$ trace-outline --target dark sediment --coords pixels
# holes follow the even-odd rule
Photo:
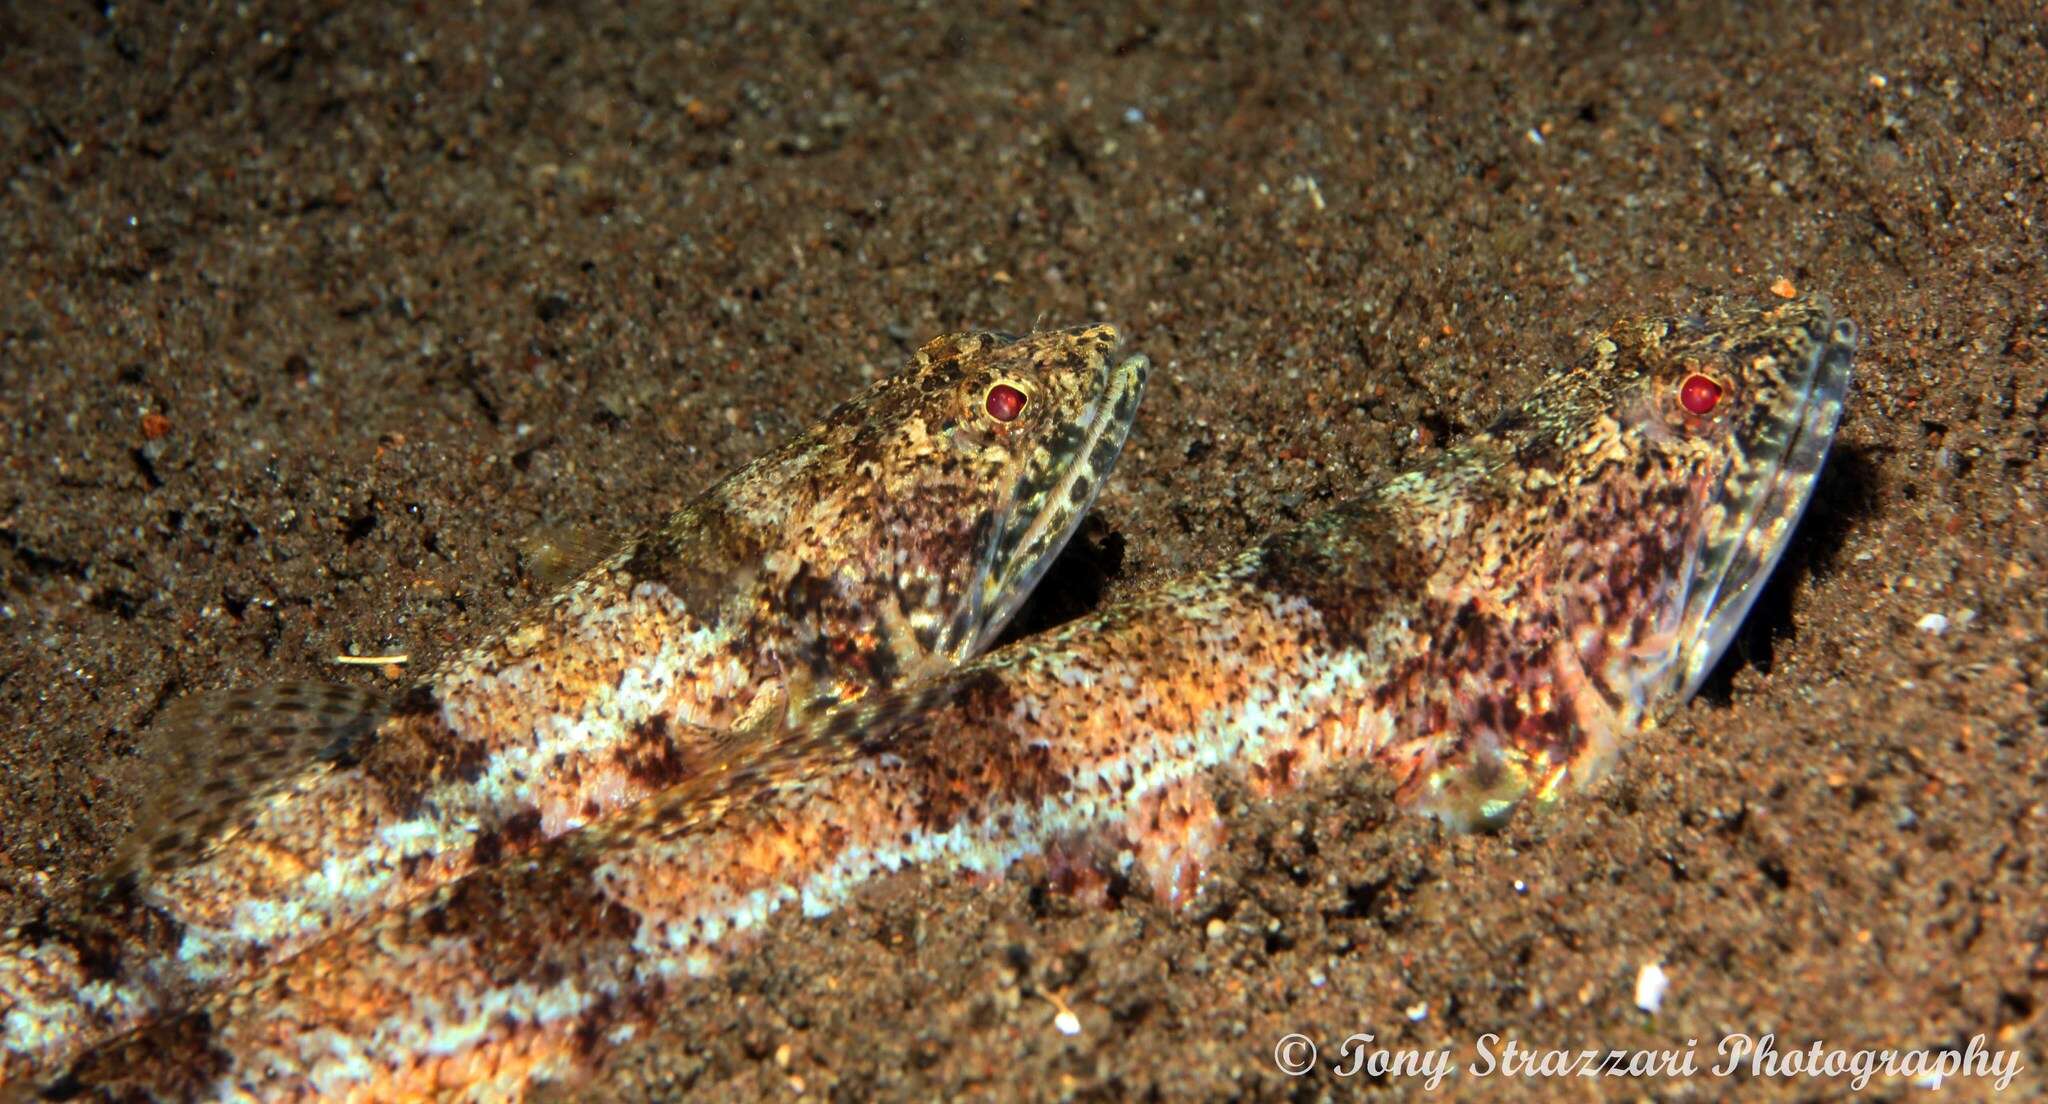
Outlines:
[[[0,14],[0,613],[0,920],[24,917],[107,860],[133,812],[149,718],[182,691],[277,678],[384,679],[331,666],[332,654],[448,649],[533,596],[514,542],[545,522],[641,523],[796,430],[939,331],[1115,320],[1158,365],[1137,431],[1090,530],[1098,558],[1052,575],[1111,597],[1219,555],[1484,422],[1597,325],[1717,292],[1823,291],[1865,331],[1856,387],[1820,498],[1732,659],[1703,699],[1635,747],[1591,796],[1489,836],[1441,839],[1354,778],[1234,815],[1234,844],[1194,912],[1082,907],[1019,878],[992,887],[899,877],[834,919],[787,923],[608,1071],[605,1095],[951,1097],[1017,1086],[1034,1096],[1314,1095],[1359,1087],[1273,1070],[1282,1034],[1472,1051],[1487,1031],[1537,1047],[1673,1047],[1741,1031],[1838,1047],[2017,1048],[2035,1091],[2048,1061],[2048,681],[2048,476],[2040,427],[2048,406],[2048,45],[2037,5],[1895,16],[1781,5],[1670,10],[1485,5],[1444,22],[1435,5],[1110,15],[1031,4],[1000,19],[939,8],[632,15],[599,4],[510,11],[284,6],[160,16],[145,5]],[[1840,1082],[1461,1080],[1470,1097],[1815,1098]],[[1673,982],[1656,1016],[1634,1007],[1633,983],[1655,961]],[[1079,1015],[1080,1035],[1055,1031],[1056,996]]]

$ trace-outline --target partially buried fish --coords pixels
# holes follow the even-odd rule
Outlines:
[[[1843,406],[1856,331],[1812,301],[1757,309],[1712,302],[1688,317],[1619,323],[1489,427],[1414,468],[1213,566],[987,656],[931,683],[887,692],[795,727],[770,754],[717,763],[631,811],[445,887],[90,1056],[52,1089],[59,1095],[240,1100],[518,1098],[533,1081],[570,1075],[645,1028],[780,910],[827,914],[862,885],[905,866],[988,876],[1055,849],[1131,870],[1169,902],[1190,899],[1221,830],[1209,787],[1229,775],[1268,795],[1340,764],[1385,773],[1402,805],[1459,825],[1488,823],[1587,783],[1616,748],[1688,699],[1708,674],[1778,559],[1813,487]]]
[[[837,703],[947,669],[983,649],[1016,610],[1091,504],[1130,430],[1148,367],[1143,356],[1116,360],[1117,331],[1104,325],[1018,337],[966,332],[926,343],[907,370],[886,379],[780,449],[736,471],[658,527],[623,542],[571,584],[389,702],[344,686],[294,685],[204,695],[175,706],[157,731],[180,760],[126,867],[73,912],[52,908],[0,940],[0,1082],[39,1075],[96,1041],[439,884],[611,813],[691,774],[721,734],[770,721],[792,723]]]

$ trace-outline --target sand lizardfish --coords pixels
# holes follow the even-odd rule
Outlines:
[[[1587,783],[1611,752],[1694,693],[1763,584],[1808,499],[1843,407],[1856,331],[1815,302],[1756,309],[1712,303],[1688,317],[1619,323],[1483,432],[1251,549],[1045,634],[998,649],[929,684],[881,693],[781,736],[773,753],[710,768],[618,817],[452,884],[88,1057],[56,1089],[73,1097],[144,1092],[208,1099],[516,1098],[532,1080],[567,1076],[646,1026],[669,1000],[734,955],[775,912],[829,913],[860,886],[906,866],[993,877],[1023,858],[1071,848],[1089,862],[1122,864],[1168,902],[1191,898],[1221,827],[1209,787],[1229,775],[1268,795],[1333,767],[1383,772],[1404,806],[1463,826],[1489,822]]]
[[[426,889],[605,816],[690,774],[719,735],[766,721],[789,724],[820,708],[947,669],[983,650],[1018,607],[1091,504],[1131,427],[1148,367],[1144,357],[1115,358],[1116,329],[1101,325],[1016,338],[981,332],[928,342],[906,370],[884,380],[778,450],[736,471],[657,528],[624,541],[571,584],[389,702],[349,688],[299,685],[200,696],[174,708],[157,733],[179,760],[130,867],[72,913],[53,913],[14,928],[0,945],[0,1081],[32,1075],[205,986],[233,979]]]

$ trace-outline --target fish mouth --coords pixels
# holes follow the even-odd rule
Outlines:
[[[1055,475],[1049,487],[1037,496],[1038,508],[1025,519],[1017,519],[1002,528],[1004,535],[988,545],[989,562],[977,600],[981,614],[979,627],[970,643],[968,654],[978,654],[989,646],[1014,616],[1093,505],[1103,483],[1119,457],[1134,421],[1151,362],[1141,353],[1116,361],[1107,349],[1097,356],[1090,402],[1078,420],[1079,440],[1069,451],[1064,463],[1053,465]]]
[[[1693,697],[1726,650],[1787,547],[1789,539],[1810,502],[1842,412],[1858,337],[1854,323],[1833,316],[1822,304],[1807,329],[1812,345],[1800,370],[1785,381],[1793,400],[1758,427],[1725,479],[1719,535],[1700,541],[1684,580],[1676,648],[1660,682],[1677,692],[1667,699],[1672,709]]]

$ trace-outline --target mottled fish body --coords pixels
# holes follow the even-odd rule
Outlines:
[[[1615,748],[1687,699],[1714,661],[1787,540],[1833,435],[1847,384],[1855,330],[1810,301],[1760,310],[1713,304],[1694,317],[1621,323],[1492,426],[1385,483],[1217,565],[989,655],[931,683],[884,693],[787,733],[771,753],[714,765],[621,816],[450,885],[88,1058],[60,1087],[71,1094],[139,1092],[233,1100],[517,1098],[533,1080],[570,1075],[648,1026],[684,987],[746,949],[746,936],[780,911],[828,914],[864,883],[908,867],[998,876],[1021,858],[1061,852],[1125,866],[1167,901],[1191,898],[1220,831],[1210,787],[1232,776],[1257,793],[1279,793],[1340,764],[1384,773],[1402,805],[1459,825],[1487,823],[1586,783]]]
[[[983,649],[1016,609],[1093,501],[1130,428],[1147,369],[1144,357],[1116,360],[1117,331],[1099,326],[1029,335],[957,334],[926,343],[912,362],[789,443],[732,474],[658,527],[619,543],[576,580],[389,702],[343,686],[293,685],[198,696],[174,707],[155,733],[175,767],[125,866],[76,910],[53,908],[0,940],[0,1081],[43,1073],[89,1044],[211,986],[228,982],[420,893],[615,812],[689,776],[710,753],[743,754],[745,729],[790,724],[836,704],[949,669]]]

